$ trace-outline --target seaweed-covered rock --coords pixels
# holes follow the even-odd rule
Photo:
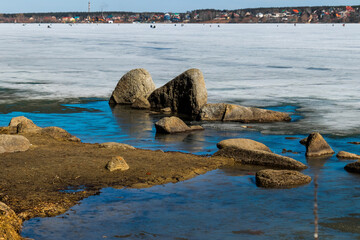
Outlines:
[[[317,132],[313,132],[306,138],[300,141],[300,142],[304,142],[301,144],[305,144],[306,148],[306,156],[309,157],[317,157],[327,155],[331,155],[335,153],[329,145],[322,136],[321,134]]]
[[[355,154],[343,151],[340,151],[336,156],[337,158],[342,159],[360,159],[360,155]]]
[[[152,108],[159,110],[168,107],[170,107],[173,112],[184,114],[195,117],[199,112],[202,107],[207,103],[207,92],[202,72],[198,69],[189,69],[172,80],[163,86],[159,88],[152,92],[148,99],[150,103]]]
[[[293,187],[301,185],[310,183],[311,181],[311,177],[303,174],[297,171],[289,170],[277,170],[268,169],[264,170],[261,170],[256,173],[256,182],[257,186],[267,188],[284,188]]]
[[[21,228],[22,222],[17,216],[13,210],[9,208],[6,204],[0,202],[0,239],[9,240],[21,240],[20,232]]]
[[[57,140],[62,141],[68,141],[78,142],[82,141],[78,138],[70,134],[70,133],[63,129],[58,127],[46,127],[41,130],[41,134],[45,134],[50,136]]]
[[[144,69],[140,68],[138,69],[134,69],[126,73],[119,81],[113,92],[109,102],[117,104],[132,104],[137,98],[142,97],[147,98],[155,89],[155,85],[153,81],[149,72]]]
[[[249,123],[254,122],[269,122],[286,121],[290,121],[291,117],[286,113],[269,110],[251,107],[246,107],[238,105],[221,103],[215,104],[207,104],[201,109],[197,118],[202,121],[229,121]]]
[[[241,149],[253,150],[257,150],[271,152],[271,150],[265,145],[259,142],[249,139],[238,138],[236,139],[230,139],[224,140],[218,143],[217,146],[220,149],[230,147]]]
[[[307,168],[307,166],[300,162],[288,157],[283,156],[273,153],[265,151],[254,150],[242,149],[231,147],[221,149],[214,154],[214,156],[220,156],[234,159],[238,163],[244,164],[264,166],[282,169],[295,170],[302,170]]]
[[[26,137],[18,135],[9,135],[4,134],[0,135],[0,153],[9,153],[26,151],[29,149],[30,145],[31,145],[29,141]]]

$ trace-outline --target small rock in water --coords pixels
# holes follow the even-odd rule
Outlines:
[[[141,96],[135,100],[131,106],[132,108],[137,109],[150,109],[150,104],[148,100],[142,96]]]
[[[167,107],[160,110],[162,113],[171,113],[172,111],[170,107]]]
[[[360,162],[358,161],[355,162],[351,163],[346,165],[344,168],[346,171],[353,173],[360,173]]]
[[[297,171],[287,170],[279,170],[265,169],[267,170],[262,170],[256,173],[256,182],[257,186],[261,187],[270,188],[282,188],[293,187],[301,185],[310,183],[311,181],[311,177],[303,174]]]
[[[119,170],[124,171],[129,169],[129,166],[123,158],[119,156],[115,156],[117,157],[113,157],[112,160],[107,163],[106,168],[107,169],[110,171],[112,171]]]
[[[259,142],[249,139],[238,138],[236,139],[228,139],[221,141],[217,144],[217,147],[220,149],[224,148],[231,147],[239,149],[256,150],[271,152],[271,150],[265,145]]]
[[[343,151],[340,151],[336,156],[337,158],[344,159],[360,159],[360,155],[355,154]]]
[[[285,139],[290,140],[295,140],[300,138],[297,137],[285,137]]]
[[[160,133],[177,133],[189,131],[192,129],[186,125],[180,118],[176,117],[172,116],[174,117],[166,117],[161,119],[157,122],[155,123],[156,131]]]
[[[360,145],[360,142],[348,142],[349,144]]]
[[[326,155],[331,155],[335,153],[329,145],[324,139],[321,135],[321,134],[317,132],[313,132],[306,138],[300,141],[301,144],[305,144],[306,148],[306,156],[309,157],[316,157]]]
[[[136,148],[130,145],[121,143],[113,142],[106,142],[108,143],[103,143],[98,146],[101,148],[116,148],[129,149],[133,150]]]

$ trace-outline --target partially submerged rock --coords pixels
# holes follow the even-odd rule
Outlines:
[[[110,103],[121,104],[131,104],[138,98],[142,97],[147,98],[155,89],[155,85],[153,81],[149,72],[144,69],[140,68],[138,69],[134,69],[126,73],[119,81],[117,85],[114,90],[110,99]]]
[[[128,149],[133,150],[136,148],[130,145],[121,143],[113,142],[106,142],[108,143],[103,143],[99,145],[102,148],[113,148]]]
[[[196,130],[202,130],[204,129],[200,126],[194,126],[190,127],[185,124],[180,118],[173,116],[171,117],[166,117],[161,119],[157,122],[155,124],[156,129],[157,133],[169,133],[167,134],[174,133],[178,133]]]
[[[78,142],[82,141],[78,138],[72,135],[65,130],[61,128],[57,127],[46,127],[41,130],[41,134],[45,134],[50,136],[57,140],[62,141],[66,141]]]
[[[354,173],[360,173],[360,161],[355,161],[357,162],[350,163],[345,166],[344,169],[349,172]]]
[[[283,156],[273,153],[265,151],[255,150],[241,149],[232,147],[229,147],[218,150],[213,156],[220,156],[229,158],[233,158],[237,163],[263,166],[272,167],[281,169],[298,170],[306,169],[307,166],[300,162],[288,157]]]
[[[29,149],[30,145],[31,145],[29,141],[26,137],[18,135],[9,135],[4,134],[0,135],[0,153],[9,153],[26,151]]]
[[[220,149],[231,147],[239,149],[256,150],[271,152],[271,150],[265,145],[259,142],[249,139],[238,138],[236,139],[230,139],[224,140],[218,143],[217,146]]]
[[[9,240],[21,240],[20,232],[21,228],[22,222],[17,216],[14,211],[7,206],[7,205],[2,202],[0,202],[0,239]]]
[[[267,188],[284,188],[293,187],[301,185],[310,183],[311,181],[311,177],[303,174],[297,171],[287,170],[277,170],[268,169],[264,170],[261,170],[256,173],[256,182],[257,186]]]
[[[151,106],[149,102],[145,97],[141,96],[139,97],[135,100],[131,106],[132,108],[137,109],[150,109]]]
[[[257,108],[251,107],[247,107],[231,104],[219,103],[214,104],[207,104],[202,107],[198,116],[198,120],[205,121],[231,121],[248,123],[255,122],[269,122],[286,121],[290,121],[291,117],[287,113],[279,112]]]
[[[317,132],[313,132],[306,138],[301,140],[300,143],[306,146],[306,156],[309,157],[317,157],[327,155],[331,155],[335,153],[329,145],[321,135],[321,134]]]
[[[107,169],[110,171],[121,170],[121,171],[125,171],[129,169],[129,166],[123,158],[119,156],[115,156],[117,157],[114,157],[107,163],[106,168]]]
[[[9,126],[10,133],[35,133],[41,130],[41,127],[38,127],[35,123],[34,125],[33,121],[23,116],[18,116],[20,117],[16,117],[12,118],[10,122],[8,128]]]
[[[342,159],[360,159],[360,155],[355,154],[343,151],[340,151],[336,156],[337,158]]]
[[[150,95],[148,99],[150,103],[152,108],[159,110],[168,107],[170,107],[173,112],[184,114],[195,117],[199,112],[202,107],[207,103],[207,92],[202,72],[198,69],[189,69],[172,80],[163,86],[157,89]]]

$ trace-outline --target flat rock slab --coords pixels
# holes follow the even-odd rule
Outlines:
[[[256,173],[256,182],[257,186],[267,188],[286,188],[293,187],[310,183],[311,181],[311,177],[303,174],[297,171],[287,170],[279,170],[265,169],[267,170],[262,170]]]
[[[119,143],[115,142],[106,142],[108,143],[103,143],[99,145],[102,148],[116,148],[125,149],[129,149],[133,150],[136,149],[136,148],[130,145],[126,144]]]
[[[202,107],[198,116],[198,120],[205,121],[231,121],[247,123],[258,122],[267,122],[290,121],[291,117],[286,113],[263,109],[251,107],[246,107],[238,105],[222,103],[217,103],[215,104],[207,104]]]
[[[26,137],[18,135],[9,135],[3,134],[1,135],[0,136],[0,153],[7,153],[20,152],[27,151],[31,145],[29,141]]]
[[[355,162],[351,163],[346,165],[344,168],[346,171],[353,173],[360,173],[360,162],[358,161]]]
[[[257,150],[271,152],[271,150],[265,145],[259,142],[249,139],[238,138],[236,139],[230,139],[224,140],[218,143],[217,146],[220,149],[231,147],[241,149],[253,150]]]
[[[237,163],[253,165],[265,166],[277,168],[281,169],[296,170],[302,170],[307,168],[307,166],[300,162],[288,157],[283,156],[273,153],[264,151],[252,150],[232,148],[223,148],[214,154],[214,156],[220,156],[229,158],[233,158]]]
[[[336,158],[343,159],[360,159],[360,155],[355,154],[343,151],[340,151],[336,156],[338,157]]]

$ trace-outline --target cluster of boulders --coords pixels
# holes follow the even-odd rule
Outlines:
[[[72,135],[65,130],[58,127],[48,127],[42,128],[33,123],[31,120],[23,116],[12,118],[8,126],[6,127],[0,127],[0,153],[10,153],[17,152],[26,151],[30,148],[31,144],[29,140],[25,137],[17,134],[23,133],[36,134],[40,134],[49,136],[57,140],[62,141],[67,141],[80,142],[80,139]]]
[[[250,122],[266,122],[287,121],[291,120],[290,116],[286,113],[256,108],[223,103],[207,104],[207,90],[202,72],[198,69],[190,69],[181,74],[160,88],[155,89],[155,85],[149,72],[144,69],[133,69],[124,75],[119,81],[109,100],[109,104],[129,104],[132,108],[141,109],[151,109],[157,111],[169,112],[184,115],[194,120],[209,121],[233,121],[249,123]],[[189,128],[184,128],[184,131],[189,131]]]

